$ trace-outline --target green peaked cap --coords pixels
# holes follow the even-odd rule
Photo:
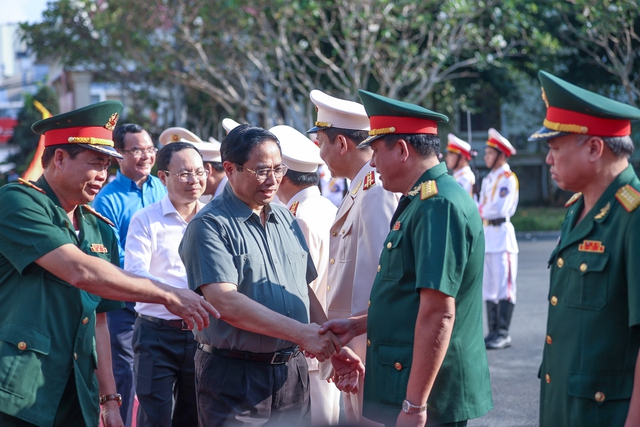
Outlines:
[[[70,144],[76,144],[92,150],[107,154],[122,159],[122,155],[115,150],[113,140],[112,133],[123,110],[123,105],[117,101],[104,101],[35,122],[32,126],[32,131],[45,136],[45,147]]]
[[[542,89],[542,96],[547,106],[547,112],[543,127],[528,138],[530,141],[550,139],[571,133],[584,134],[606,137],[619,136],[625,136],[630,134],[630,120],[640,119],[640,109],[606,97],[579,87],[563,80],[541,69],[538,74]]]
[[[446,123],[450,120],[446,115],[432,111],[421,106],[389,98],[363,90],[358,91],[361,100],[370,119],[371,129],[369,132],[370,137],[364,140],[358,147],[363,147],[368,146],[371,142],[380,137],[389,134],[437,134],[437,122]]]

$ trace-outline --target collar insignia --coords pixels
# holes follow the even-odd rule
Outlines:
[[[297,216],[297,210],[299,205],[299,201],[295,201],[289,208],[289,210],[293,216]]]
[[[610,202],[608,202],[600,211],[597,215],[595,215],[594,219],[599,220],[605,217],[609,211],[611,206]]]
[[[115,227],[115,224],[110,220],[106,217],[99,213],[90,206],[87,204],[83,204],[85,205],[82,205],[87,211],[100,219],[112,227]]]
[[[28,181],[21,178],[18,178],[18,182],[21,184],[25,185],[38,191],[42,193],[42,194],[46,194],[46,192],[42,189],[38,187],[32,183]]]
[[[363,191],[367,190],[371,187],[376,184],[374,171],[370,171],[365,177],[364,180]]]
[[[565,203],[565,207],[568,207],[575,203],[582,195],[581,191],[577,193],[573,194],[573,196]]]

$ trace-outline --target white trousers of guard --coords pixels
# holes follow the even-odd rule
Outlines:
[[[518,262],[518,253],[510,253],[506,252],[485,253],[483,284],[483,300],[497,303],[501,300],[505,300],[509,301],[515,305],[516,301],[516,281]]]

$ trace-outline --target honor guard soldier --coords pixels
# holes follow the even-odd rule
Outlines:
[[[477,155],[476,151],[471,149],[470,144],[450,133],[448,137],[447,154],[445,160],[448,169],[453,172],[453,176],[460,185],[473,197],[473,189],[476,182],[476,177],[470,166],[471,159]]]
[[[640,426],[640,270],[640,182],[628,159],[634,149],[631,133],[631,120],[640,120],[640,110],[575,86],[541,70],[539,76],[547,111],[542,128],[530,137],[530,141],[546,140],[549,148],[546,160],[552,177],[561,189],[576,192],[567,203],[568,210],[562,227],[560,239],[549,260],[550,284],[547,327],[541,368],[540,423],[541,427],[560,426]]]
[[[336,98],[314,89],[309,95],[317,110],[316,125],[306,133],[315,133],[321,156],[334,178],[347,178],[351,181],[347,194],[343,199],[331,228],[329,269],[327,291],[328,319],[346,318],[366,310],[371,290],[378,266],[378,260],[391,218],[396,207],[399,196],[384,189],[374,167],[369,164],[372,154],[370,147],[359,149],[358,145],[368,136],[369,119],[363,106],[355,102]],[[353,424],[366,423],[361,419],[363,390],[362,383],[357,394],[342,393],[346,421]],[[366,357],[366,335],[353,340],[349,345],[364,362]]]
[[[159,137],[159,143],[163,146],[169,143],[178,141],[191,143],[202,155],[207,176],[206,187],[203,194],[200,198],[200,202],[207,203],[221,194],[227,182],[227,178],[221,163],[220,147],[221,143],[213,138],[209,138],[208,143],[202,140],[192,132],[182,127],[171,127],[162,132]]]
[[[319,165],[324,163],[320,157],[319,149],[310,139],[290,126],[279,125],[269,129],[280,141],[283,162],[289,169],[282,179],[277,195],[280,201],[285,203],[290,212],[295,216],[305,237],[311,256],[319,276],[310,284],[326,314],[326,291],[328,283],[329,250],[330,230],[337,211],[336,206],[328,199],[320,194],[318,185],[319,177]],[[319,362],[312,358],[307,358],[310,380],[311,420],[312,425],[338,425],[340,392],[334,385],[326,381],[319,369]]]
[[[392,426],[466,426],[469,419],[480,417],[493,408],[488,366],[482,331],[482,279],[484,239],[481,220],[474,202],[447,171],[445,164],[439,161],[440,141],[437,135],[437,123],[448,122],[447,116],[421,107],[360,90],[360,97],[370,117],[370,137],[361,144],[373,149],[371,164],[381,175],[386,190],[403,194],[384,242],[367,314],[322,325],[340,336],[342,341],[367,331],[367,360],[364,387],[364,417]]]
[[[500,349],[512,345],[509,331],[513,310],[516,303],[516,281],[519,251],[514,228],[510,220],[517,208],[519,197],[519,185],[517,177],[511,170],[507,162],[516,151],[512,144],[492,127],[488,132],[484,160],[490,171],[488,175],[483,179],[479,199],[480,214],[483,220],[485,239],[485,258],[484,262],[483,295],[486,305],[489,331],[485,339],[487,349]]]
[[[200,329],[209,323],[208,313],[218,316],[217,312],[198,295],[188,290],[179,290],[150,279],[139,277],[119,269],[118,243],[108,220],[88,206],[106,181],[111,158],[123,157],[114,148],[112,133],[123,107],[119,102],[106,101],[36,122],[31,128],[38,134],[44,134],[43,175],[37,181],[8,184],[0,189],[0,426],[98,426],[101,404],[104,426],[123,425],[118,408],[122,401],[114,381],[105,311],[124,306],[102,298],[162,303],[193,327],[196,322]]]

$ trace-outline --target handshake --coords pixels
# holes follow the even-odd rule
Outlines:
[[[353,350],[345,346],[356,334],[355,329],[351,324],[349,319],[338,319],[325,322],[320,326],[313,324],[305,325],[304,339],[299,343],[307,357],[315,357],[319,362],[330,361],[333,369],[327,381],[333,381],[339,390],[349,393],[357,393],[359,389],[359,381],[364,375],[364,366],[361,360]]]

